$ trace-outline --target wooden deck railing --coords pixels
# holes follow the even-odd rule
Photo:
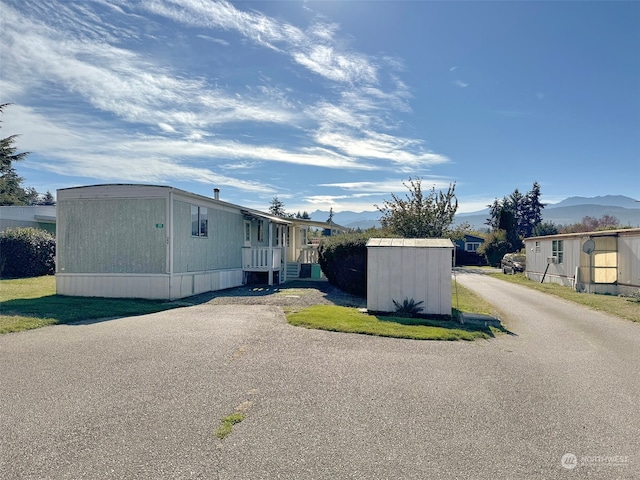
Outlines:
[[[318,253],[317,246],[308,246],[310,247],[303,248],[300,253],[297,260],[298,263],[318,263],[319,256]]]
[[[280,269],[282,256],[282,248],[278,247],[242,247],[242,260],[243,270],[248,271],[268,271],[269,269],[278,270]]]

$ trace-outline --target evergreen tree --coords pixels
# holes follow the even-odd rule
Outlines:
[[[501,202],[496,198],[492,204],[488,205],[489,209],[489,217],[485,223],[487,226],[488,224],[492,231],[498,229],[499,217],[502,206]]]
[[[271,202],[268,210],[272,215],[281,217],[285,217],[286,213],[284,207],[284,203],[279,200],[277,196],[275,196],[272,200]]]
[[[22,187],[23,178],[18,175],[14,168],[13,163],[23,160],[30,152],[25,152],[17,153],[14,144],[18,135],[12,135],[8,137],[0,139],[0,205],[30,205],[37,202],[38,194],[34,189],[26,189]],[[11,104],[6,103],[0,105],[0,113],[3,113],[4,108]]]
[[[47,191],[38,202],[38,205],[55,205],[56,201],[54,197],[50,191]]]
[[[548,222],[542,222],[537,225],[534,228],[532,232],[532,236],[541,236],[554,235],[559,233],[558,227],[552,222],[550,221]]]
[[[540,201],[541,192],[539,183],[536,181],[533,185],[531,190],[526,194],[523,205],[522,214],[522,218],[520,224],[521,233],[524,238],[532,236],[535,229],[542,221],[542,210],[544,206]]]

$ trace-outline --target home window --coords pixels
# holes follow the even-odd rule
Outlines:
[[[553,240],[552,243],[552,256],[556,257],[557,259],[557,263],[559,264],[563,263],[563,240]]]
[[[191,205],[191,216],[192,236],[208,237],[208,215],[207,208],[194,205]]]
[[[305,227],[301,228],[300,229],[300,243],[302,246],[306,246],[307,244],[307,228]]]
[[[467,242],[466,245],[466,251],[471,252],[476,252],[480,245],[480,243],[478,242]]]
[[[263,242],[264,240],[264,221],[262,220],[258,220],[257,225],[257,241],[259,242]]]
[[[244,246],[247,247],[251,246],[251,223],[249,220],[245,220],[244,223]]]
[[[541,252],[541,248],[540,241],[536,241],[535,244],[535,253],[539,253]]]

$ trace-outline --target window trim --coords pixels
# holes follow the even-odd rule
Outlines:
[[[557,259],[557,263],[562,265],[563,261],[563,252],[564,254],[563,245],[563,240],[552,240],[552,256],[556,257]]]

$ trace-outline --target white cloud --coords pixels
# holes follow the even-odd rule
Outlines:
[[[451,82],[455,85],[461,88],[465,88],[469,86],[469,84],[462,82],[464,81],[458,80],[454,80],[456,81]]]
[[[387,179],[389,180],[377,181],[345,182],[320,184],[317,186],[328,187],[335,187],[350,191],[362,192],[379,193],[387,194],[388,193],[399,193],[408,192],[407,188],[404,184],[408,184],[408,179]],[[434,187],[438,190],[447,189],[454,180],[445,179],[438,177],[421,177],[421,184],[424,189],[430,189]]]
[[[25,147],[46,158],[41,168],[52,172],[117,181],[190,181],[232,186],[248,192],[274,192],[273,186],[217,174],[216,169],[247,176],[252,166],[270,162],[364,172],[375,170],[414,173],[449,160],[446,156],[426,150],[424,140],[394,134],[398,124],[397,113],[410,113],[411,89],[394,73],[403,69],[401,59],[370,56],[347,48],[344,39],[338,38],[340,25],[315,20],[307,30],[252,10],[241,11],[232,3],[197,0],[150,0],[142,5],[117,0],[75,4],[63,2],[3,5],[3,27],[0,40],[11,48],[3,49],[3,62],[14,67],[3,69],[0,86],[10,101],[38,107],[20,109],[18,116],[23,122],[15,124],[24,135]],[[147,11],[175,22],[206,30],[197,37],[231,48],[231,43],[218,37],[221,31],[242,37],[232,47],[250,42],[290,61],[291,74],[308,82],[309,71],[323,86],[307,96],[279,77],[277,83],[260,71],[248,81],[220,80],[173,66],[170,56],[171,45],[158,33],[160,25]],[[194,35],[183,34],[174,42],[187,41]],[[136,50],[145,42],[152,42],[150,50]],[[368,193],[359,192],[349,196],[353,200]],[[272,138],[270,128],[281,130]]]
[[[175,133],[176,131],[172,126],[166,123],[162,122],[160,122],[159,124],[158,122],[158,127],[163,131],[169,133]]]
[[[230,46],[230,43],[223,39],[213,37],[205,35],[199,34],[197,37],[207,41],[219,44],[225,46]]]

